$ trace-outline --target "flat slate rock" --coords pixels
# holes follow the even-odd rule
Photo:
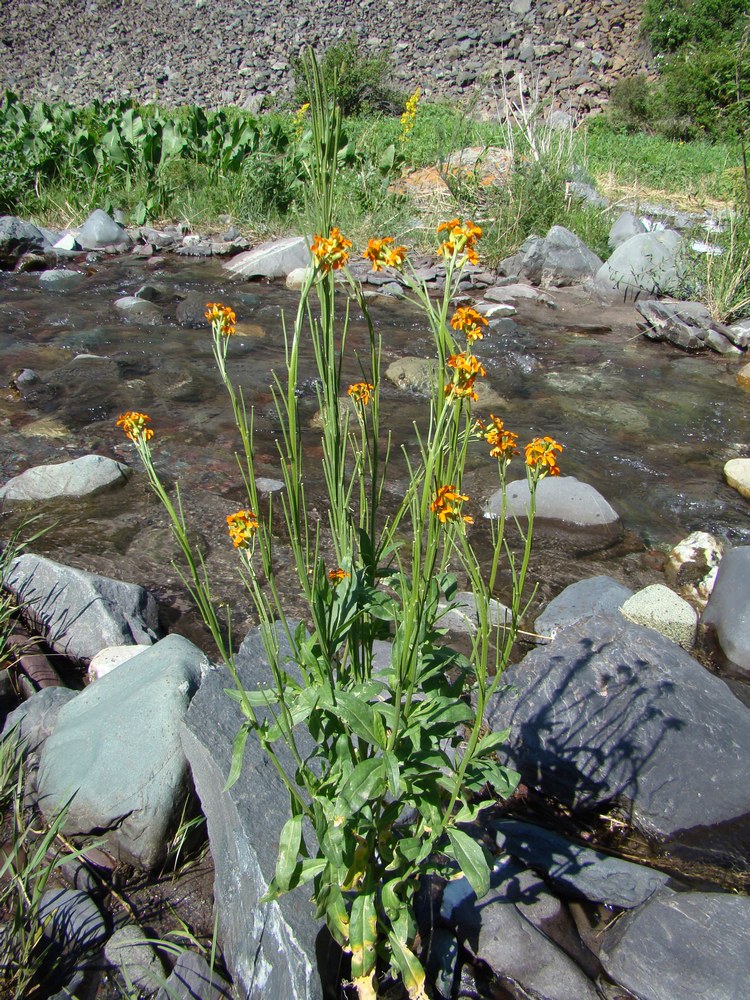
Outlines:
[[[121,859],[149,870],[164,860],[169,836],[175,831],[190,786],[189,769],[180,742],[180,723],[208,665],[205,654],[187,639],[173,634],[89,686],[60,709],[53,731],[42,748],[36,788],[40,806],[48,818],[68,802],[62,832],[78,835],[107,830],[108,849]]]
[[[551,831],[533,824],[505,818],[492,825],[497,834],[497,847],[545,876],[556,888],[573,897],[630,910],[644,902],[669,881],[668,876],[654,869],[626,861],[577,843]]]
[[[643,1000],[739,1000],[747,996],[750,979],[750,948],[748,944],[748,926],[750,922],[750,897],[729,894],[704,892],[675,892],[664,888],[641,907],[626,914],[604,932],[599,958],[609,976]]]
[[[8,501],[29,501],[73,497],[80,498],[93,495],[126,483],[132,472],[128,466],[106,457],[98,455],[87,455],[70,461],[33,467],[14,477],[0,488],[0,499]]]
[[[159,637],[158,606],[154,596],[138,585],[110,579],[60,564],[44,557],[26,553],[13,561],[3,584],[25,605],[25,612],[44,632],[46,641],[56,651],[76,661],[87,663],[104,647],[128,644],[150,645]]]
[[[219,921],[219,939],[235,984],[249,1000],[273,997],[318,1000],[340,993],[327,994],[319,963],[326,964],[330,939],[322,922],[316,919],[308,890],[293,891],[270,903],[259,903],[274,875],[280,832],[290,814],[288,793],[273,765],[252,734],[246,743],[242,770],[238,781],[228,790],[224,790],[232,759],[233,742],[244,718],[238,704],[229,698],[225,691],[235,685],[226,667],[210,671],[192,704],[183,727],[182,740],[205,816],[215,869],[214,895]],[[257,629],[247,636],[235,660],[242,686],[249,691],[270,683],[270,667]],[[292,757],[279,742],[276,746],[287,773],[295,771]],[[280,640],[284,656],[291,650],[284,636]],[[303,756],[313,748],[309,743],[301,748]]]
[[[578,811],[605,807],[618,800],[628,804],[632,823],[646,835],[663,840],[700,859],[750,856],[750,788],[747,781],[747,762],[750,757],[750,711],[737,700],[723,681],[707,671],[681,648],[658,633],[615,617],[591,616],[562,631],[552,644],[538,647],[503,675],[508,686],[489,705],[488,724],[498,731],[509,727],[508,761],[521,772],[525,782]]]
[[[539,1000],[598,1000],[597,990],[578,965],[552,940],[535,925],[533,909],[547,910],[550,902],[555,909],[561,904],[550,897],[545,901],[538,896],[541,884],[535,877],[518,885],[519,873],[513,872],[512,885],[517,891],[510,891],[505,883],[503,870],[493,876],[494,887],[478,902],[472,892],[452,910],[452,919],[456,924],[458,938],[472,955],[489,966],[501,985],[505,983],[522,991],[511,995],[529,996]]]

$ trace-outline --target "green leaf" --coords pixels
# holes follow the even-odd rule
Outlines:
[[[506,743],[510,734],[510,729],[506,729],[501,731],[488,733],[481,737],[477,745],[475,752],[475,757],[484,756],[495,750],[497,747],[502,746]]]
[[[332,712],[338,715],[354,734],[371,745],[384,749],[386,745],[386,734],[381,718],[376,714],[370,704],[353,694],[348,692],[341,691],[336,693],[336,706],[331,708]]]
[[[400,973],[411,1000],[428,1000],[425,990],[425,971],[414,953],[393,932],[389,932],[388,937],[393,963]]]
[[[358,893],[352,904],[349,932],[349,940],[351,951],[351,977],[355,979],[368,975],[375,966],[376,960],[377,926],[377,914],[374,892]]]
[[[475,892],[477,899],[481,899],[489,890],[490,884],[490,877],[489,868],[482,848],[476,840],[461,830],[451,828],[446,831],[452,847],[455,859]]]
[[[386,750],[383,754],[383,761],[388,789],[391,795],[394,799],[398,798],[401,790],[400,769],[399,761],[395,754],[391,751]]]
[[[294,870],[297,866],[302,838],[302,815],[298,814],[289,818],[282,828],[279,845],[279,853],[276,865],[275,880],[282,893],[290,888]]]
[[[376,798],[383,793],[385,786],[384,764],[382,758],[370,758],[356,765],[347,779],[339,794],[338,805],[342,812],[349,816],[358,811],[368,800]]]
[[[233,744],[232,757],[230,769],[224,789],[225,792],[232,787],[238,779],[241,773],[244,750],[245,745],[249,734],[250,728],[247,724],[243,724],[240,728],[236,736]]]
[[[247,690],[241,692],[235,688],[227,688],[225,693],[229,698],[241,704],[245,702],[254,708],[265,707],[278,703],[279,697],[277,692],[269,688],[257,690]]]

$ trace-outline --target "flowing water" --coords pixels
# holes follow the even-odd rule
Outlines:
[[[0,274],[0,482],[32,466],[98,452],[137,466],[135,453],[114,423],[120,412],[132,408],[152,415],[156,464],[166,478],[176,481],[203,552],[223,577],[233,557],[224,529],[224,515],[244,503],[234,452],[238,442],[230,409],[214,369],[208,330],[187,328],[176,321],[178,305],[187,296],[197,317],[206,301],[223,301],[236,307],[239,332],[230,345],[230,372],[255,411],[258,475],[279,478],[275,439],[279,430],[270,390],[273,370],[282,368],[284,315],[292,318],[297,298],[280,284],[232,284],[216,261],[169,258],[156,266],[131,257],[76,264],[84,275],[78,289],[63,294],[44,290],[36,273]],[[693,530],[707,530],[736,545],[750,542],[747,501],[725,484],[721,470],[726,459],[749,453],[750,423],[746,396],[735,382],[738,359],[691,355],[639,337],[632,307],[602,308],[568,292],[554,292],[559,308],[520,303],[519,314],[477,345],[495,399],[489,408],[524,440],[547,433],[563,443],[562,469],[597,488],[620,514],[626,531],[623,544],[592,557],[553,541],[537,546],[534,565],[542,603],[571,581],[605,571],[636,587],[660,579],[658,553]],[[139,476],[124,488],[86,502],[47,505],[55,525],[39,546],[64,561],[152,586],[179,618],[186,606],[171,560],[174,554],[162,516]],[[420,312],[408,303],[380,295],[371,306],[383,343],[383,368],[406,355],[430,357],[431,341]],[[414,423],[425,420],[426,398],[384,382],[381,406],[384,426],[393,431],[394,455],[416,449]],[[145,282],[159,287],[163,319],[154,326],[131,325],[113,307],[117,297],[134,294]],[[464,486],[477,508],[497,487],[494,466],[479,447],[471,454]],[[367,330],[354,310],[344,366],[344,384],[362,379],[356,356],[368,357]],[[313,425],[317,409],[311,349],[301,356],[301,402],[303,421]],[[314,517],[322,512],[321,483],[312,477],[310,492]],[[317,432],[312,428],[305,442],[313,461],[320,452]],[[392,497],[402,495],[404,471],[395,463]],[[14,386],[15,374],[31,368],[40,380]],[[233,585],[219,581],[219,597],[235,601]],[[477,541],[488,529],[477,516]]]

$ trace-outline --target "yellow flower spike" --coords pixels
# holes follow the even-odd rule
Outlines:
[[[560,470],[557,464],[557,454],[562,452],[563,446],[550,437],[546,436],[535,438],[525,446],[525,461],[528,468],[534,470],[540,480],[548,475],[555,476],[560,475]]]
[[[220,303],[207,303],[205,317],[212,325],[216,326],[217,332],[224,336],[230,337],[236,333],[236,314],[231,308]]]
[[[470,345],[476,340],[483,339],[483,335],[482,326],[488,326],[488,320],[473,308],[466,306],[457,308],[450,322],[452,328],[463,333]]]
[[[118,418],[116,425],[122,428],[127,438],[135,442],[141,440],[147,442],[153,438],[154,432],[147,424],[151,423],[151,419],[148,415],[135,411],[127,411]]]
[[[252,510],[244,509],[237,512],[226,517],[229,534],[235,548],[245,548],[249,547],[251,541],[258,530],[259,524],[256,514]]]
[[[448,484],[438,488],[430,504],[430,510],[442,524],[461,520],[469,524],[473,524],[473,518],[461,515],[458,506],[453,506],[469,500],[468,496],[458,492],[454,484]]]
[[[330,230],[328,238],[318,235],[314,236],[310,249],[320,269],[324,272],[341,269],[345,266],[349,258],[348,249],[352,246],[351,242],[342,235],[336,226]]]
[[[373,384],[366,382],[359,382],[349,386],[347,390],[348,394],[354,403],[360,403],[364,406],[368,405],[372,394],[374,390]]]
[[[400,119],[401,127],[401,132],[399,136],[399,142],[407,142],[416,120],[418,104],[421,96],[421,90],[418,86],[413,93],[407,100],[405,104],[405,109]]]

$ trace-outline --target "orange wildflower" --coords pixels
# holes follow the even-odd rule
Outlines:
[[[486,371],[481,363],[475,356],[463,352],[457,355],[451,355],[446,362],[447,366],[453,369],[455,374],[451,381],[444,386],[444,392],[446,396],[454,398],[469,398],[474,401],[478,401],[478,397],[474,389],[474,383],[477,376],[486,376]]]
[[[518,435],[506,429],[502,420],[490,414],[491,425],[487,427],[482,420],[477,422],[477,427],[480,435],[491,447],[490,456],[502,461],[509,461],[513,456],[518,454],[517,446]]]
[[[525,458],[526,464],[531,470],[536,470],[539,480],[548,475],[557,476],[561,473],[558,466],[556,453],[562,452],[563,446],[550,437],[546,436],[542,438],[538,437],[525,446]]]
[[[217,325],[218,332],[225,336],[233,336],[236,332],[236,314],[231,308],[220,303],[207,303],[205,317],[213,324]]]
[[[463,222],[458,218],[438,225],[437,231],[438,235],[444,232],[448,232],[448,238],[440,244],[437,251],[438,255],[446,259],[455,258],[464,253],[469,263],[478,264],[478,259],[475,246],[476,240],[482,236],[482,229],[469,220]]]
[[[352,246],[351,242],[342,235],[336,226],[330,230],[328,239],[319,235],[314,236],[310,249],[321,270],[327,272],[344,268],[349,258],[348,249]]]
[[[375,387],[371,383],[363,382],[359,382],[349,386],[347,391],[353,402],[360,403],[364,406],[367,406]]]
[[[135,442],[141,440],[147,442],[153,437],[154,431],[146,425],[151,422],[150,416],[136,411],[127,411],[119,417],[115,425],[121,427],[125,434],[129,439]]]
[[[247,548],[258,529],[259,525],[256,514],[252,510],[244,509],[227,516],[228,531],[235,548]]]
[[[350,578],[350,574],[339,567],[328,572],[328,577],[331,583],[335,585],[341,582],[342,580]]]
[[[390,237],[384,237],[379,239],[370,239],[367,248],[363,253],[363,257],[372,263],[373,271],[379,271],[386,267],[390,267],[401,270],[407,253],[407,248],[403,246],[391,246],[395,241]]]
[[[479,339],[483,338],[482,326],[488,326],[488,320],[474,309],[470,307],[465,306],[457,308],[450,322],[452,328],[463,333],[470,344]]]
[[[469,524],[473,524],[473,518],[465,515],[461,515],[458,506],[453,506],[469,500],[468,496],[458,492],[452,483],[438,488],[430,505],[430,511],[435,514],[441,524],[461,520]]]

